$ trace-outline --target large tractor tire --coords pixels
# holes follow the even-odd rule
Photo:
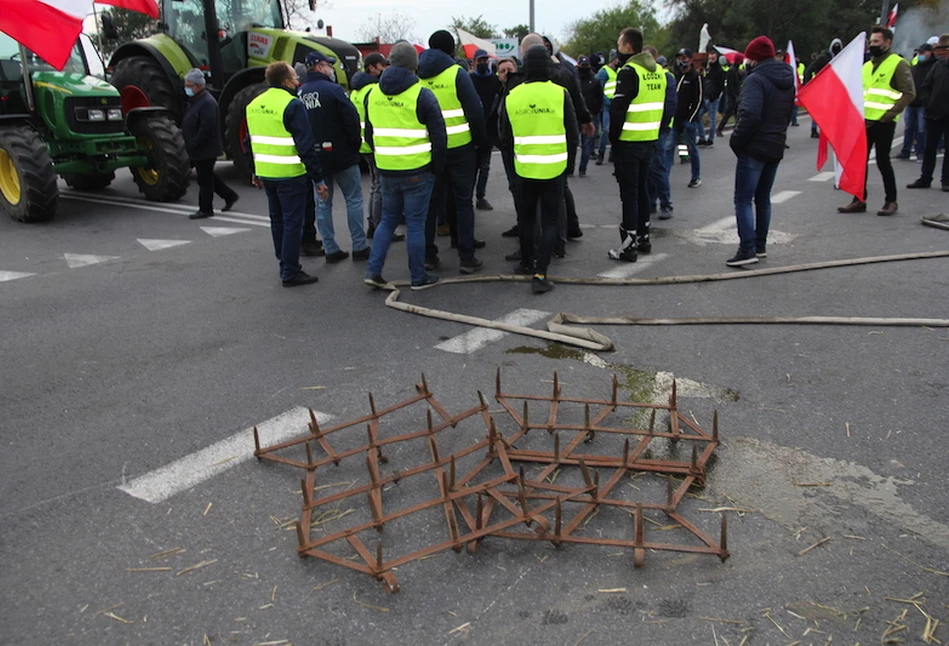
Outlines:
[[[133,56],[120,60],[115,66],[110,81],[120,92],[123,109],[128,112],[135,108],[152,106],[165,108],[170,111],[176,123],[180,123],[183,115],[184,105],[183,90],[174,86],[158,62],[147,56]]]
[[[256,83],[241,90],[236,94],[228,107],[225,123],[225,137],[228,154],[241,176],[250,177],[250,155],[249,151],[245,153],[243,147],[243,143],[247,133],[245,110],[252,100],[267,90],[268,85],[264,83]]]
[[[142,194],[148,201],[169,202],[176,201],[186,194],[189,183],[190,164],[181,132],[173,122],[166,116],[155,115],[133,121],[130,126],[129,133],[136,137],[141,151],[148,157],[149,163],[148,167],[130,167],[134,180]]]
[[[54,218],[58,203],[57,177],[46,144],[34,130],[25,124],[0,127],[0,209],[16,220],[22,222],[40,222]]]
[[[103,189],[109,186],[115,178],[115,173],[112,171],[104,173],[67,173],[62,175],[63,179],[69,187],[79,191],[95,191]]]

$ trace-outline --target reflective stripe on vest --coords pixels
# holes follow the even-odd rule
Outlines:
[[[511,90],[505,101],[505,110],[510,121],[514,140],[514,165],[517,175],[525,179],[546,180],[558,177],[566,171],[568,158],[566,129],[564,122],[564,103],[566,90],[550,81],[521,83]]]
[[[284,127],[284,114],[287,106],[296,98],[284,89],[272,87],[251,101],[246,108],[247,126],[250,137],[256,176],[266,179],[284,179],[306,175],[306,168],[299,156],[293,137]]]
[[[457,76],[461,66],[453,65],[432,78],[421,80],[434,93],[442,112],[448,137],[448,149],[457,148],[472,142],[470,127],[465,116],[460,100],[457,95]]]
[[[639,77],[639,88],[637,96],[632,100],[626,112],[624,125],[619,140],[628,142],[643,141],[654,141],[658,139],[660,126],[663,113],[667,80],[665,72],[659,68],[654,72],[650,72],[644,67],[629,60],[625,66],[633,69]]]
[[[350,95],[350,99],[356,108],[359,117],[361,138],[362,142],[359,151],[361,153],[373,153],[372,149],[365,139],[365,97],[377,84],[373,83],[365,86],[358,90],[354,90]]]
[[[891,85],[892,78],[901,59],[898,55],[890,53],[879,65],[874,72],[872,61],[867,61],[864,65],[862,71],[864,94],[864,104],[865,120],[879,121],[897,102],[902,96],[901,92],[894,91]]]
[[[432,147],[427,128],[418,119],[417,112],[419,95],[423,86],[417,82],[398,95],[385,95],[381,89],[369,93],[367,116],[367,121],[373,126],[373,140],[376,166],[381,170],[400,171],[412,171],[428,166],[432,160]]]
[[[608,65],[601,68],[606,71],[607,77],[607,81],[605,82],[603,91],[605,98],[612,100],[615,95],[617,80],[617,71]]]

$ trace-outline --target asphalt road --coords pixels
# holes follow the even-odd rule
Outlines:
[[[949,329],[803,326],[608,327],[617,350],[596,357],[510,334],[493,339],[460,324],[422,318],[384,308],[384,295],[361,284],[364,264],[304,259],[320,284],[291,290],[281,288],[268,231],[264,196],[247,185],[230,219],[187,220],[195,189],[180,206],[143,203],[125,172],[107,191],[62,199],[57,220],[37,226],[0,220],[0,440],[0,644],[317,644],[420,643],[679,644],[880,643],[885,636],[922,644],[927,625],[944,644],[949,638],[949,488],[946,483]],[[546,395],[555,369],[568,395],[608,398],[611,373],[619,370],[626,396],[663,399],[672,373],[682,380],[680,406],[706,425],[717,408],[723,441],[706,490],[682,504],[690,520],[717,537],[717,506],[749,510],[730,513],[729,560],[667,552],[647,554],[646,568],[634,571],[631,553],[613,548],[486,539],[477,555],[449,551],[398,569],[402,591],[392,596],[368,576],[296,555],[296,533],[280,524],[299,514],[299,473],[291,467],[234,458],[250,448],[249,435],[225,442],[258,423],[291,435],[304,431],[296,410],[308,406],[341,422],[367,413],[369,391],[381,407],[410,397],[422,372],[441,403],[454,413],[477,405],[476,390],[492,393],[498,367],[511,391]],[[717,283],[656,287],[562,286],[538,298],[523,284],[489,283],[438,288],[402,296],[407,302],[490,318],[522,316],[538,329],[554,313],[651,316],[816,315],[949,318],[946,258],[846,268]],[[550,273],[580,277],[620,271],[637,276],[721,273],[736,244],[731,223],[734,156],[722,138],[702,154],[704,186],[687,190],[688,166],[673,169],[674,219],[654,223],[654,252],[648,261],[620,267],[606,258],[619,222],[617,189],[608,166],[591,166],[588,177],[571,180],[586,233]],[[900,190],[898,216],[836,214],[849,198],[814,176],[815,143],[805,122],[790,132],[791,148],[778,173],[769,257],[757,267],[949,249],[949,233],[920,226],[920,216],[948,210],[945,192]],[[512,241],[499,237],[515,217],[496,156],[488,196],[496,210],[477,215],[486,271],[507,272]],[[444,516],[415,517],[379,535],[393,553],[445,539]],[[630,537],[629,518],[603,513],[585,532]],[[317,485],[367,478],[359,463],[317,471]],[[390,280],[408,277],[401,245],[395,244],[385,274]],[[475,442],[482,432],[473,426],[445,441],[443,452]],[[893,160],[901,187],[918,177],[918,163]],[[395,454],[398,467],[429,458],[426,446]],[[870,207],[882,206],[880,173],[870,167]],[[457,273],[457,260],[441,237],[445,276]],[[341,203],[335,217],[342,247],[349,249]],[[408,488],[385,495],[408,503],[420,490]],[[339,518],[316,531],[340,529],[349,521]],[[225,164],[221,173],[236,187],[238,179]],[[666,539],[651,523],[646,535]]]

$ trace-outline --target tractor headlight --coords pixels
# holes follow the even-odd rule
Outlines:
[[[106,115],[105,110],[99,109],[89,109],[87,113],[87,117],[89,121],[97,122],[106,121]]]
[[[123,118],[122,110],[119,108],[111,108],[107,110],[107,119],[110,121],[121,121]]]

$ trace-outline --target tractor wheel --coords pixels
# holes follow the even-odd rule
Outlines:
[[[53,218],[56,212],[58,201],[57,177],[46,145],[39,135],[27,125],[0,126],[0,209],[8,214],[15,220],[22,222],[41,222]]]
[[[158,62],[147,56],[134,56],[120,60],[115,66],[110,81],[120,92],[123,110],[127,113],[136,108],[153,106],[164,107],[170,111],[176,123],[180,123],[183,115],[183,98],[182,91],[174,86]]]
[[[250,153],[244,151],[243,144],[247,131],[245,110],[252,100],[264,92],[269,87],[264,82],[248,86],[237,93],[232,100],[228,109],[225,122],[226,128],[226,142],[228,154],[241,176],[250,177]]]
[[[130,133],[137,138],[140,151],[148,157],[149,167],[130,167],[133,177],[141,193],[150,201],[170,202],[180,199],[186,192],[189,184],[190,164],[181,132],[167,116],[150,116],[132,122],[129,129]]]
[[[104,173],[67,173],[62,175],[63,179],[69,187],[81,191],[94,191],[103,189],[109,186],[115,178],[115,173],[112,171]]]

